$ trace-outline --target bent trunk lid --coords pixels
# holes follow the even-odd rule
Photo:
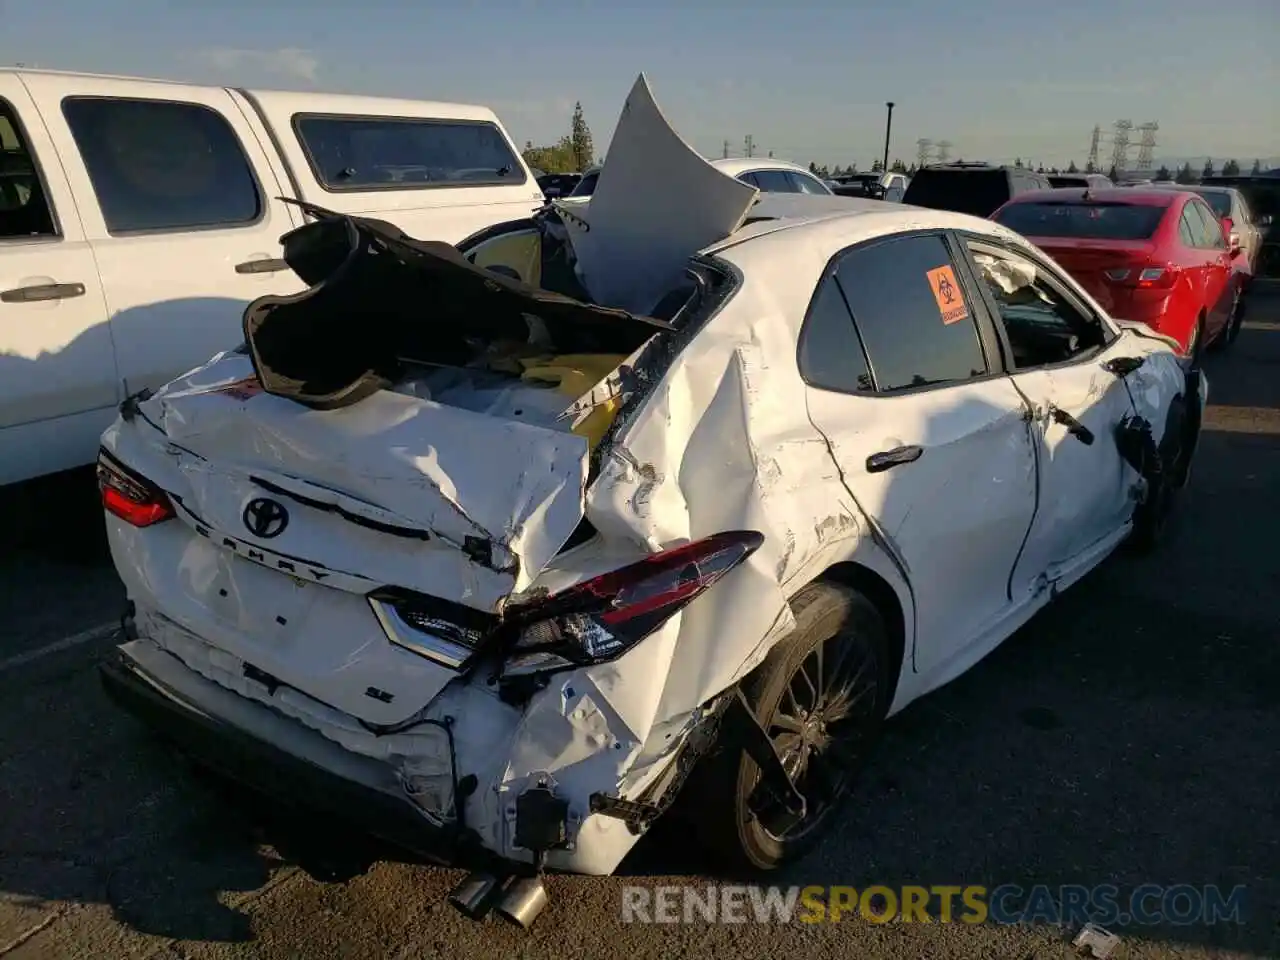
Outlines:
[[[397,586],[495,613],[508,593],[526,588],[581,522],[588,465],[588,440],[563,429],[492,415],[386,390],[375,392],[356,405],[317,411],[261,390],[248,357],[228,353],[170,385],[138,406],[139,415],[162,432],[177,473],[167,485],[185,519],[202,533],[255,560],[279,567],[278,557],[318,569],[329,585],[361,592],[381,586]],[[256,522],[249,505],[266,499],[284,511],[284,525]]]
[[[1128,305],[1132,292],[1123,282],[1108,277],[1107,270],[1140,270],[1150,262],[1156,248],[1153,242],[1142,240],[1136,241],[1030,237],[1032,241],[1067,271],[1109,313],[1122,312]]]

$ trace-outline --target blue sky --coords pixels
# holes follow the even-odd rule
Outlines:
[[[740,154],[744,135],[752,134],[757,151],[803,162],[869,164],[883,149],[885,100],[896,100],[892,154],[914,160],[917,138],[951,141],[953,157],[1062,163],[1085,160],[1091,127],[1121,119],[1159,121],[1157,156],[1267,157],[1280,154],[1280,65],[1280,4],[1275,0],[1074,0],[1046,5],[1002,0],[899,0],[875,6],[851,0],[765,2],[758,0],[613,1],[459,0],[446,4],[421,0],[254,0],[0,0],[0,63],[161,77],[214,83],[478,102],[493,106],[518,141],[551,142],[566,130],[574,100],[580,100],[600,150],[606,145],[625,95],[641,70],[676,128],[702,152],[719,156],[724,139]]]

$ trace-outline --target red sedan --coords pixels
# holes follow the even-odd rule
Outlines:
[[[998,209],[991,218],[1024,236],[1058,262],[1115,318],[1140,321],[1177,340],[1187,355],[1215,342],[1229,344],[1238,328],[1238,276],[1232,270],[1229,221],[1220,220],[1201,196],[1181,191],[1139,188],[1091,190],[1069,188],[1021,194]]]

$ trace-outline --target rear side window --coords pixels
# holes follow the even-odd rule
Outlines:
[[[58,233],[49,200],[46,196],[35,157],[27,143],[15,110],[4,100],[0,98],[0,240],[19,240],[57,237]]]
[[[410,189],[457,186],[520,185],[527,177],[509,142],[492,122],[380,117],[343,117],[298,114],[293,118],[294,129],[308,157],[314,175],[325,190]]]
[[[795,185],[797,192],[815,195],[827,196],[831,193],[826,187],[813,177],[794,172],[789,174],[791,179]]]
[[[799,345],[799,370],[805,382],[816,388],[840,392],[870,392],[875,389],[862,345],[844,297],[832,274],[827,274],[819,286],[806,318]]]
[[[1189,223],[1195,247],[1202,249],[1215,249],[1227,247],[1220,222],[1202,201],[1195,200],[1188,203],[1185,210]]]
[[[904,202],[911,205],[960,212],[986,218],[1010,198],[1009,174],[1002,170],[939,170],[926,168],[916,174],[906,191]]]
[[[903,237],[852,250],[840,260],[836,275],[865,349],[877,391],[886,392],[934,384],[964,381],[987,374],[987,366],[977,330],[973,309],[960,283],[959,272],[943,239],[935,235]]]
[[[222,115],[207,106],[192,103],[141,99],[67,97],[61,108],[83,160],[110,234],[185,230],[243,225],[255,222],[262,216],[263,205],[257,181],[235,133]]]
[[[755,185],[764,192],[773,193],[792,193],[800,192],[786,171],[776,170],[758,170],[751,173]]]
[[[995,218],[997,222],[1027,237],[1062,237],[1109,240],[1141,240],[1151,238],[1168,208],[1160,206],[1106,203],[1021,202],[1005,206]]]

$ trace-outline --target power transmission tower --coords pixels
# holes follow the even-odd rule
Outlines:
[[[745,136],[744,141],[745,153],[746,157],[750,158],[754,156],[754,144],[752,135],[749,134]]]
[[[918,167],[922,167],[928,164],[931,158],[933,144],[931,140],[926,138],[922,138],[917,141],[917,161]]]
[[[936,148],[938,163],[944,163],[948,161],[950,157],[950,151],[953,144],[945,140],[937,143]]]
[[[1153,165],[1156,140],[1155,135],[1158,130],[1158,123],[1153,121],[1142,124],[1139,128],[1141,135],[1137,163],[1137,169],[1146,171],[1151,169]]]
[[[729,151],[730,143],[728,139],[724,139],[723,143],[722,158],[728,159],[729,155]]]
[[[1101,137],[1101,129],[1100,125],[1096,125],[1093,129],[1091,139],[1086,170],[1092,172],[1097,170],[1099,159],[1099,145]]]
[[[1130,133],[1134,125],[1131,120],[1118,120],[1114,124],[1112,163],[1117,172],[1124,171],[1128,165],[1128,157],[1130,141]]]

